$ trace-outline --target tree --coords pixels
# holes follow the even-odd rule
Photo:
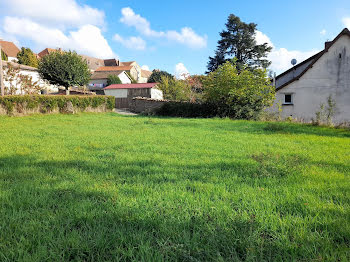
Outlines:
[[[253,23],[248,24],[241,21],[239,17],[232,14],[229,16],[226,25],[226,30],[223,30],[220,34],[221,38],[218,42],[217,50],[214,57],[209,57],[209,61],[207,66],[208,70],[207,73],[215,71],[218,67],[227,61],[232,61],[232,58],[236,58],[236,65],[239,72],[243,67],[246,66],[251,69],[260,68],[266,68],[272,63],[266,59],[267,55],[273,48],[266,43],[258,45],[255,38],[257,24]]]
[[[2,49],[1,51],[1,59],[5,61],[8,61],[8,57]]]
[[[271,106],[274,100],[275,94],[275,90],[268,77],[265,69],[252,69],[244,66],[239,73],[235,61],[229,63],[229,61],[222,65],[215,71],[209,74],[204,80],[204,97],[207,102],[215,105],[220,113],[221,116],[228,116],[233,118],[246,119],[253,119],[257,117],[265,107]]]
[[[51,84],[64,86],[69,94],[69,87],[74,86],[81,86],[85,85],[89,82],[91,75],[88,66],[81,57],[77,53],[72,51],[64,52],[60,51],[56,51],[49,54],[45,56],[40,60],[38,69],[41,77],[49,81]]]
[[[164,76],[170,78],[175,78],[171,74],[165,71],[155,70],[153,70],[151,75],[148,80],[148,83],[159,83],[161,80],[162,76]]]
[[[18,63],[21,64],[30,66],[38,68],[38,60],[36,56],[32,51],[30,48],[26,48],[22,47],[20,52],[17,55]]]
[[[177,101],[188,101],[190,100],[191,90],[191,86],[184,80],[177,80],[172,77],[169,77],[165,75],[162,75],[158,85],[157,86],[163,93],[164,99],[167,99]]]
[[[118,84],[122,84],[122,82],[118,76],[116,75],[109,75],[107,79],[107,85]]]

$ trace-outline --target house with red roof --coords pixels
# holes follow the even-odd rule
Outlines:
[[[135,84],[115,84],[105,87],[104,90],[105,95],[114,96],[116,99],[116,108],[130,108],[131,103],[133,98],[137,97],[150,98],[159,100],[163,99],[163,92],[157,88],[157,83],[139,83]]]
[[[317,119],[316,115],[327,115],[330,109],[333,111],[333,123],[350,123],[350,31],[346,28],[332,41],[326,42],[323,50],[313,56],[298,64],[276,77],[275,81],[276,91],[276,99],[272,111],[278,112],[282,106],[282,118],[290,117],[304,121],[309,122]],[[335,105],[333,109],[329,108],[329,100]]]
[[[20,51],[20,49],[12,42],[0,40],[1,48],[2,50],[6,55],[8,59],[8,61],[13,62],[17,62],[17,55]]]

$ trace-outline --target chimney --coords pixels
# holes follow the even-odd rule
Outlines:
[[[327,41],[326,43],[325,41],[325,49],[328,49],[332,43],[331,41]]]

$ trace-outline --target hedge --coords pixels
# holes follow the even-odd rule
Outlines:
[[[169,101],[156,110],[154,114],[161,116],[181,117],[190,118],[209,118],[213,117],[220,116],[220,114],[217,106],[207,103],[199,103],[181,102]]]
[[[82,111],[89,107],[96,108],[100,106],[105,105],[107,110],[113,110],[115,106],[115,98],[112,96],[83,96],[73,95],[69,96],[53,95],[25,95],[21,96],[17,95],[6,96],[0,97],[0,105],[7,110],[7,114],[11,115],[14,111],[15,108],[18,111],[30,110],[34,109],[39,108],[41,113],[45,113],[50,112],[56,109],[62,111],[69,101],[71,102],[74,108],[78,108]]]

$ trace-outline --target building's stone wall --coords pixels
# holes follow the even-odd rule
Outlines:
[[[130,109],[132,112],[139,113],[149,113],[154,112],[166,103],[169,101],[165,100],[159,100],[148,98],[140,97],[137,97],[133,98],[130,104]]]

